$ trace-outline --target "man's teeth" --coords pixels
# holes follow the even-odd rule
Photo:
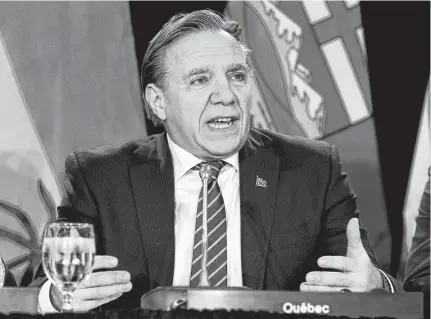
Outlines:
[[[220,129],[225,129],[230,127],[231,125],[232,127],[233,122],[231,118],[220,118],[210,122],[209,125],[211,128]]]
[[[233,119],[229,118],[219,118],[214,121],[216,122],[229,122]]]

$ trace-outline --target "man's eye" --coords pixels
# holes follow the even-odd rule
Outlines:
[[[191,84],[194,85],[202,85],[208,82],[208,78],[204,77],[199,77],[191,81]]]
[[[233,74],[232,74],[231,78],[236,81],[242,82],[246,81],[247,77],[246,74],[242,73],[235,73]]]

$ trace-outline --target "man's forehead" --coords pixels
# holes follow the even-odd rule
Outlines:
[[[231,45],[227,46],[219,45],[208,45],[206,46],[195,46],[191,48],[183,50],[177,50],[174,55],[178,63],[182,63],[186,60],[190,60],[200,58],[211,57],[224,56],[226,57],[231,56],[235,58],[239,59],[245,55],[239,45]]]
[[[172,58],[172,62],[178,66],[185,64],[195,63],[199,61],[215,59],[221,59],[225,60],[230,59],[236,63],[245,62],[245,58],[244,53],[239,43],[230,35],[221,33],[207,32],[203,33],[192,34],[181,39],[170,48],[170,54]]]
[[[176,52],[174,62],[179,69],[180,73],[185,73],[192,68],[207,67],[213,67],[219,64],[227,67],[233,64],[245,64],[245,59],[244,54],[241,49],[233,46],[229,47],[223,46],[207,46],[193,49],[189,52],[182,52],[178,51]]]

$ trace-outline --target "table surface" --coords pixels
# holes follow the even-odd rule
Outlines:
[[[287,316],[284,314],[276,313],[279,302],[284,301],[286,297],[291,296],[291,302],[299,297],[312,303],[318,296],[320,300],[334,303],[342,302],[344,306],[353,299],[344,294],[318,294],[278,291],[209,291],[197,291],[189,288],[189,309],[179,309],[169,312],[161,309],[150,309],[114,310],[94,311],[84,314],[51,314],[46,316],[52,318],[56,317],[89,318],[100,319],[107,318],[112,319],[143,318],[168,318],[172,316],[176,318],[244,318],[275,318]],[[354,316],[355,312],[345,315],[334,312],[327,314],[291,314],[295,316],[310,318],[335,318],[339,317],[350,318],[424,318],[423,310],[424,302],[422,294],[414,293],[398,293],[398,294],[373,295],[372,297],[386,306],[391,305],[391,311],[371,311]],[[38,314],[38,288],[0,288],[0,314],[13,314],[13,318],[19,317],[24,318],[29,317],[33,318],[46,317]],[[365,308],[360,299],[350,305],[356,309]],[[253,304],[267,305],[267,312],[257,307],[253,308]],[[219,310],[221,306],[232,311]],[[168,299],[173,296],[160,295]],[[363,294],[363,298],[371,294]],[[420,303],[422,309],[417,308]],[[403,307],[409,308],[406,312]],[[429,301],[424,303],[429,305]]]

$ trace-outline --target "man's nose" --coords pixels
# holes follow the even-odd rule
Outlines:
[[[215,84],[214,89],[211,96],[211,103],[215,104],[230,105],[234,103],[235,101],[235,96],[228,79],[224,79],[222,80],[218,80]]]

